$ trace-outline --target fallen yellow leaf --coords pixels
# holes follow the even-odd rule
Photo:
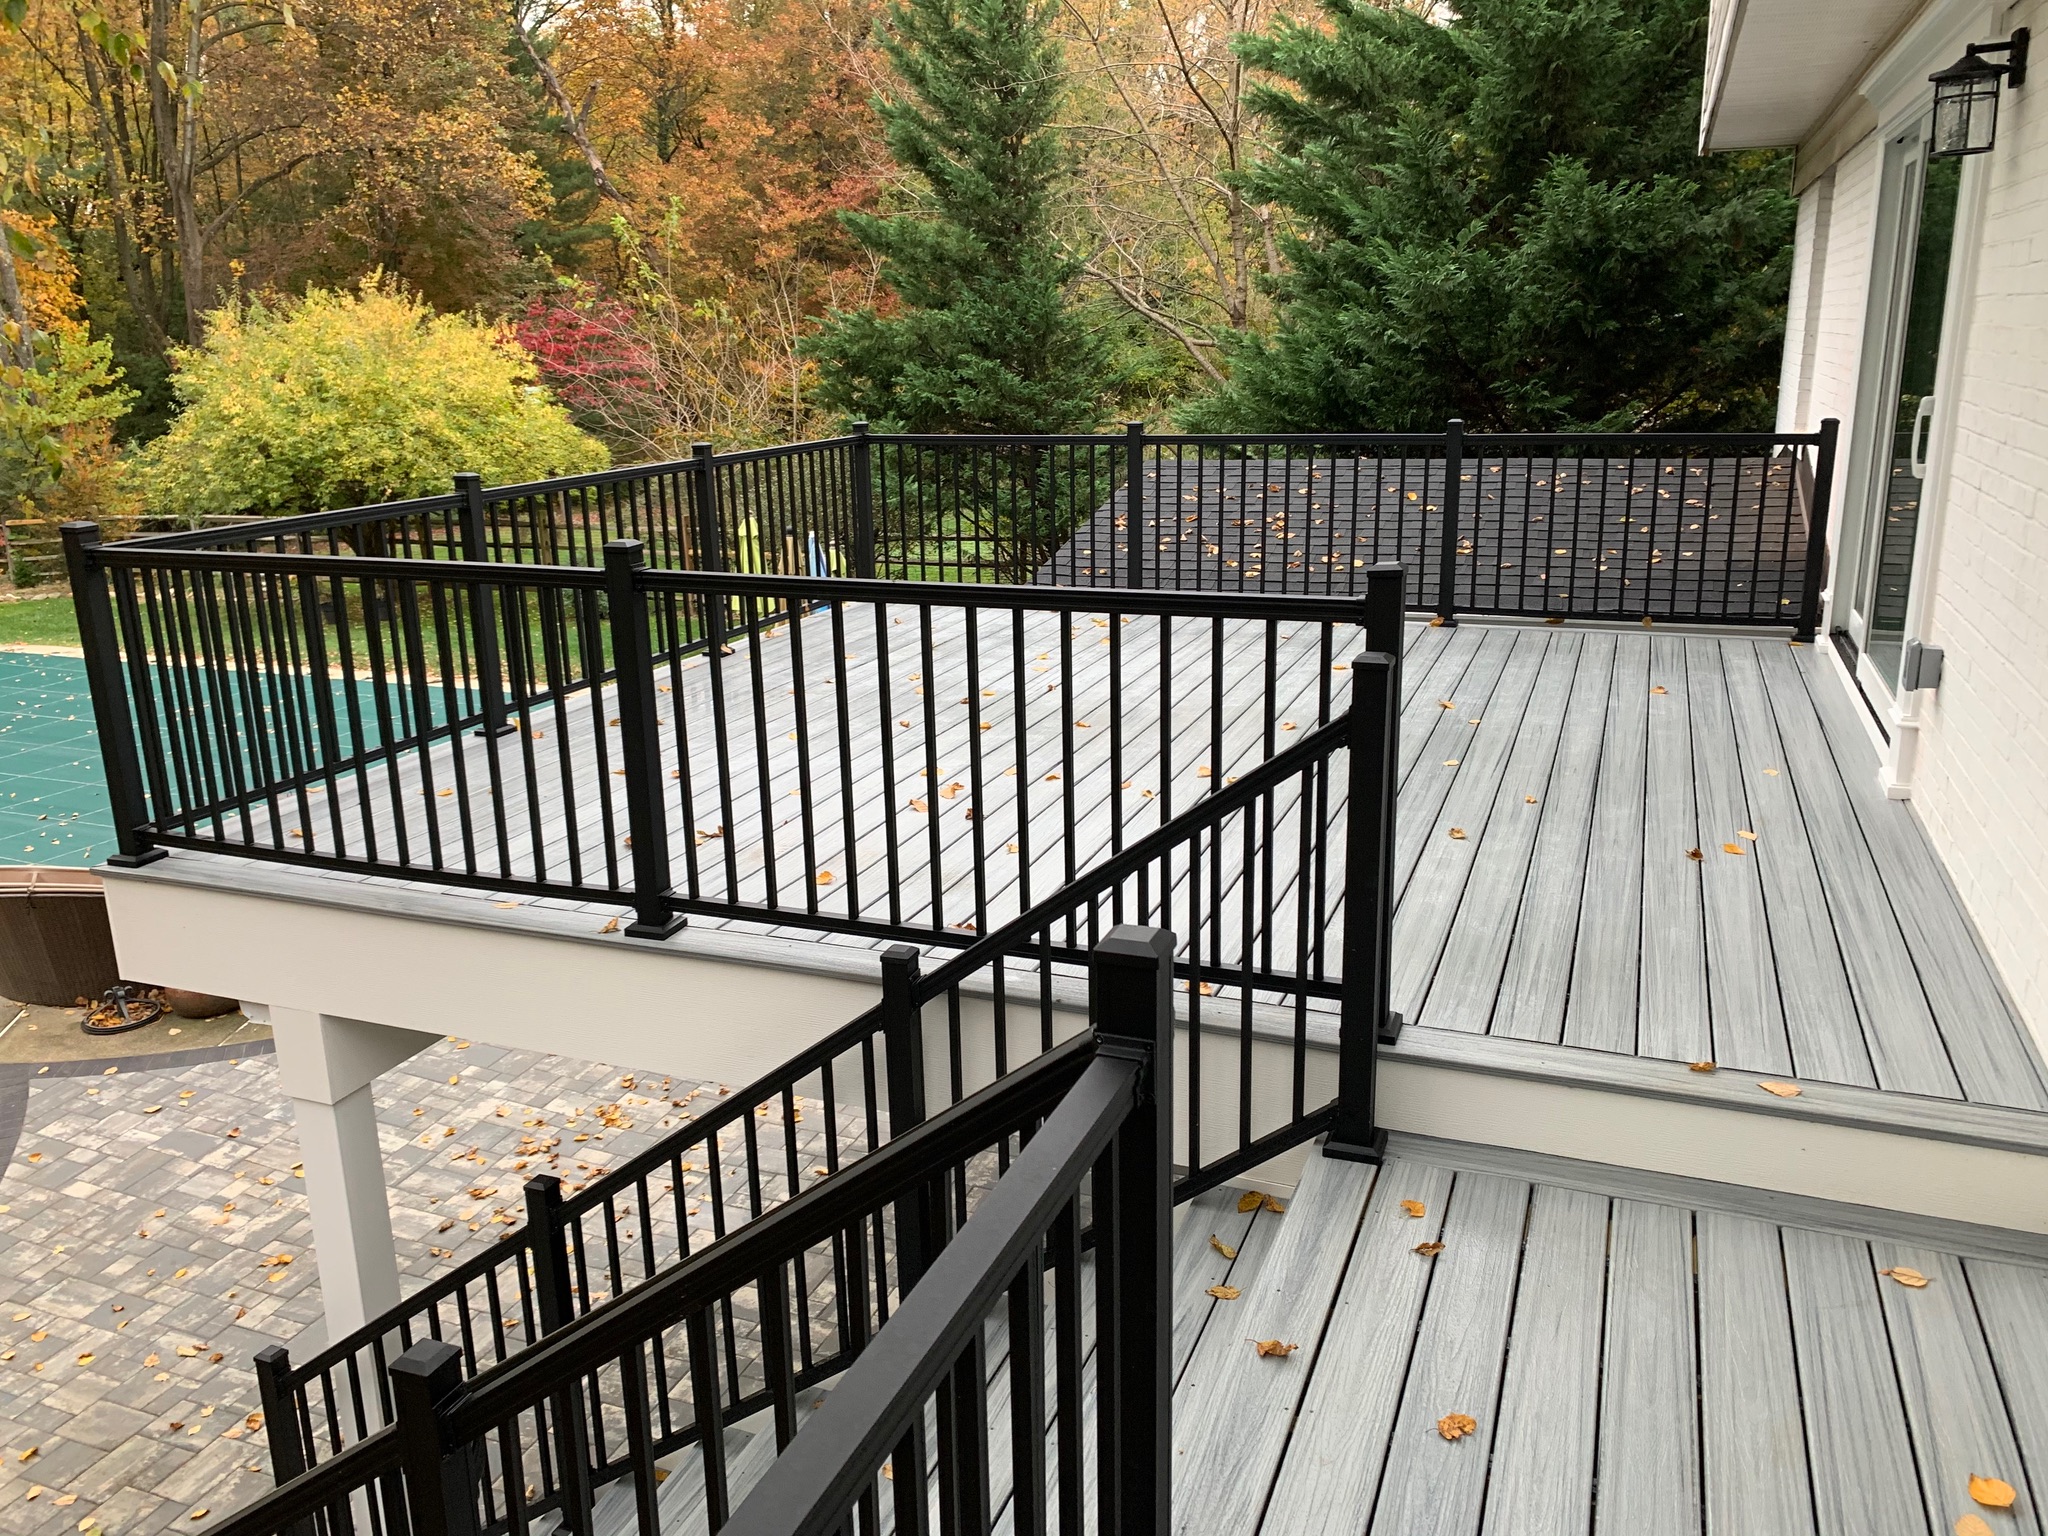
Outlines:
[[[1437,1428],[1441,1437],[1447,1441],[1453,1441],[1476,1432],[1477,1421],[1469,1415],[1455,1412],[1446,1415],[1437,1422]]]
[[[1657,685],[1652,687],[1650,691],[1652,695],[1666,695],[1668,691],[1666,687],[1662,685]]]
[[[1954,1536],[1993,1536],[1992,1527],[1976,1514],[1964,1514],[1956,1520],[1953,1527]]]
[[[1703,850],[1697,846],[1687,850],[1686,857],[1690,860],[1698,862],[1703,860]]]
[[[1763,1081],[1757,1085],[1764,1091],[1780,1098],[1788,1098],[1800,1096],[1804,1090],[1795,1085],[1781,1082]]]
[[[1254,1341],[1258,1357],[1276,1357],[1285,1358],[1297,1350],[1300,1346],[1292,1343],[1284,1343],[1275,1338],[1268,1340]]]
[[[1250,1212],[1258,1209],[1265,1198],[1261,1193],[1254,1191],[1248,1191],[1241,1195],[1236,1208],[1241,1213]]]
[[[1227,1259],[1234,1260],[1238,1256],[1236,1248],[1221,1241],[1216,1235],[1212,1234],[1209,1239],[1210,1245],[1220,1254]]]
[[[1439,1241],[1432,1241],[1417,1245],[1413,1251],[1419,1255],[1426,1257],[1433,1257],[1445,1250],[1445,1245]]]
[[[2001,1479],[1972,1474],[1969,1480],[1969,1493],[1973,1500],[1987,1507],[2002,1509],[2009,1508],[2015,1503],[2016,1492],[2013,1486]]]
[[[1746,851],[1740,843],[1730,842],[1722,844],[1722,849],[1726,854],[1742,856]]]
[[[816,883],[820,885],[828,885],[832,883],[834,879],[834,875],[830,870],[818,872]]]
[[[620,926],[620,921],[619,917],[613,917],[600,929],[600,933],[614,933],[618,931]]]
[[[1241,1294],[1239,1288],[1219,1284],[1206,1289],[1205,1294],[1220,1300],[1238,1300]]]
[[[1400,1202],[1401,1209],[1411,1218],[1420,1218],[1426,1214],[1426,1205],[1421,1201],[1410,1199],[1405,1199]]]
[[[1717,1070],[1717,1064],[1710,1060],[1693,1061],[1688,1064],[1689,1070],[1698,1073],[1711,1073]]]
[[[1757,834],[1750,830],[1744,829],[1738,829],[1736,836],[1745,840],[1753,842],[1757,840]]]
[[[1264,1194],[1262,1198],[1262,1205],[1264,1210],[1273,1214],[1285,1214],[1286,1206],[1270,1194]]]
[[[1467,834],[1464,829],[1457,827],[1451,827],[1448,832],[1448,835],[1451,840],[1467,840]]]
[[[1925,1288],[1929,1282],[1926,1276],[1914,1268],[1903,1266],[1895,1266],[1879,1271],[1881,1275],[1892,1279],[1897,1283],[1908,1288],[1917,1289]],[[1976,1489],[1980,1479],[1973,1477],[1971,1481],[1972,1496],[1976,1498]],[[2011,1501],[2011,1491],[2008,1487],[2006,1503]]]

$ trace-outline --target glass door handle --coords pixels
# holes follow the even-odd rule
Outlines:
[[[1936,398],[1931,394],[1922,397],[1918,404],[1912,428],[1910,455],[1911,473],[1916,480],[1924,480],[1927,472],[1927,452],[1931,438],[1931,420]]]

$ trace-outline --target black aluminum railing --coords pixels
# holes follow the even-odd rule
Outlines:
[[[719,573],[1338,595],[1355,594],[1371,564],[1398,560],[1415,574],[1412,599],[1446,621],[1460,614],[1787,626],[1809,639],[1817,626],[1838,429],[1830,419],[1815,433],[1476,434],[1452,420],[1441,433],[1151,434],[1134,422],[1120,434],[936,436],[869,433],[861,423],[846,437],[717,455],[704,443],[687,459],[488,490],[464,474],[446,496],[129,540],[146,548],[429,558],[595,567],[609,541],[637,540],[653,568]]]
[[[789,1457],[804,1417],[830,1432],[846,1412],[817,1406],[839,1392],[857,1413],[874,1406],[854,1370],[891,1377],[911,1354],[920,1362],[889,1392],[883,1432],[895,1454],[893,1511],[905,1531],[922,1530],[929,1497],[986,1513],[1011,1496],[1025,1510],[1046,1486],[1048,1436],[1056,1444],[1054,1501],[1075,1505],[1091,1439],[1106,1508],[1131,1515],[1164,1496],[1170,1305],[1165,1305],[1171,1172],[1171,937],[1156,931],[1115,929],[1094,952],[1087,1029],[913,1128],[728,1237],[570,1323],[525,1354],[466,1379],[460,1350],[438,1339],[413,1343],[388,1370],[390,1423],[211,1528],[223,1536],[469,1536],[594,1528],[607,1499],[627,1506],[615,1529],[721,1528],[747,1491],[780,1486],[792,1459],[761,1483],[767,1457],[736,1454],[732,1426],[764,1414],[763,1446]],[[902,1416],[935,1367],[945,1375],[936,1439]],[[981,1321],[1005,1294],[1011,1303],[1007,1369],[984,1348]],[[875,1464],[856,1469],[870,1487],[849,1499],[876,1531]],[[991,1426],[1009,1426],[1008,1467],[986,1454]],[[1084,1247],[1091,1248],[1098,1305],[1083,1306]],[[1050,1404],[1045,1394],[1047,1343],[1055,1366]]]
[[[571,1192],[547,1176],[527,1184],[527,1226],[414,1292],[397,1307],[296,1365],[279,1345],[258,1358],[274,1466],[286,1477],[333,1456],[391,1419],[386,1373],[395,1354],[424,1337],[451,1341],[470,1375],[504,1361],[593,1307],[648,1280],[879,1147],[888,1127],[912,1124],[1055,1047],[1079,1018],[1073,994],[1090,949],[1118,922],[1152,923],[1181,935],[1173,966],[1186,1033],[1178,1198],[1190,1198],[1326,1130],[1352,1155],[1376,1156],[1372,1056],[1388,1028],[1387,973],[1398,671],[1393,655],[1375,650],[1347,663],[1349,697],[1334,719],[1109,856],[926,972],[916,950],[902,945],[883,955],[883,1003],[756,1083],[723,1099],[617,1169]],[[1403,608],[1399,570],[1382,567],[1373,580],[1368,643],[1397,644]]]

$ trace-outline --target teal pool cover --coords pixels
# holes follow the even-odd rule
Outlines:
[[[89,866],[114,852],[115,838],[83,661],[76,657],[0,652],[0,864]]]

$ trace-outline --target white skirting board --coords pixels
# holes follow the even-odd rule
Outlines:
[[[739,1085],[758,1077],[874,1005],[880,994],[874,949],[694,927],[659,945],[602,933],[604,914],[417,891],[273,870],[175,858],[139,871],[103,870],[122,972],[132,978],[327,1014]],[[1380,1119],[1390,1130],[2028,1232],[2048,1234],[2048,1114],[1809,1082],[1792,1098],[1772,1097],[1754,1072],[1692,1073],[1681,1063],[1412,1027],[1382,1061]],[[1259,1031],[1255,1131],[1276,1124],[1292,1019],[1276,1010]],[[1228,1075],[1206,1079],[1204,1153],[1214,1155],[1236,1128]],[[1334,1077],[1334,1039],[1322,1018],[1311,1023],[1310,1102]],[[1300,1151],[1254,1172],[1249,1182],[1280,1190],[1298,1178]],[[1062,994],[1059,1033],[1082,1027],[1086,1000]],[[992,1069],[991,1053],[969,1047],[969,1090]],[[971,1004],[962,1014],[970,1037],[989,1011]]]

